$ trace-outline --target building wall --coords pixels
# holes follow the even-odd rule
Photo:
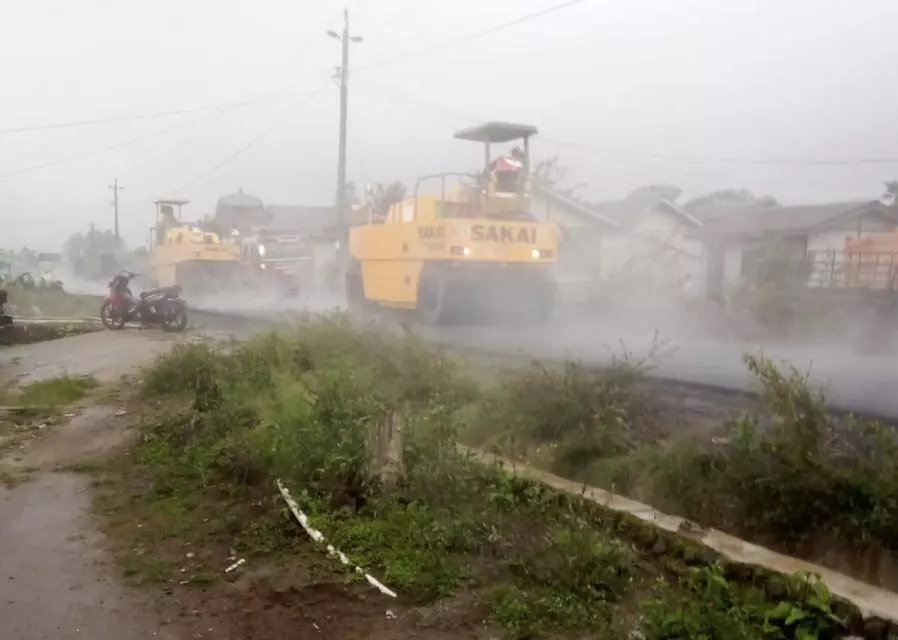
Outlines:
[[[634,232],[641,234],[645,234],[661,238],[672,238],[680,235],[684,229],[684,225],[680,223],[673,216],[669,215],[662,211],[652,208],[639,213],[636,218],[635,223],[632,228]]]
[[[741,243],[727,245],[724,250],[723,267],[723,284],[724,290],[736,288],[742,285],[742,279],[743,256],[745,245]]]
[[[679,219],[660,209],[649,209],[638,217],[637,221],[633,228],[634,233],[657,239],[677,250],[694,257],[697,265],[699,263],[703,252],[702,243],[698,240],[685,236],[692,230],[691,226],[686,224]]]
[[[827,263],[826,254],[834,255],[838,261],[838,254],[843,251],[846,237],[860,237],[888,233],[895,230],[896,225],[876,216],[865,216],[858,220],[845,221],[839,224],[808,235],[797,235],[781,238],[796,261],[809,258],[821,264]],[[721,268],[723,272],[721,289],[723,294],[738,288],[744,283],[746,264],[752,260],[751,254],[761,245],[759,240],[733,240],[723,244],[718,244],[716,250],[722,251],[722,258],[716,265],[712,264],[712,254],[715,248],[711,243],[702,247],[703,288],[709,294],[713,295],[712,287],[714,279],[708,270]],[[809,276],[808,285],[813,286],[819,274],[813,273]]]
[[[591,220],[580,211],[572,211],[569,207],[535,196],[532,202],[533,213],[541,220],[547,219],[562,224],[567,231],[567,238],[559,248],[557,276],[562,281],[582,281],[613,278],[627,274],[636,274],[657,281],[682,280],[686,277],[698,283],[701,271],[702,244],[698,241],[684,237],[689,228],[678,219],[661,210],[648,209],[638,215],[630,230],[614,230],[598,220]]]
[[[567,232],[565,239],[560,243],[555,277],[561,282],[574,282],[589,281],[601,276],[601,259],[604,249],[603,240],[606,234],[606,226],[598,220],[590,220],[581,212],[574,212],[568,207],[554,201],[550,202],[540,196],[534,196],[531,201],[531,208],[538,221],[550,221],[560,224]]]
[[[887,233],[894,231],[896,226],[878,217],[864,216],[858,221],[847,222],[834,227],[810,235],[808,239],[808,252],[840,252],[844,250],[844,244],[847,237],[854,238]]]
[[[689,281],[694,288],[701,281],[703,248],[701,242],[684,236],[691,229],[686,224],[663,210],[651,208],[639,213],[630,233],[607,237],[607,248],[603,253],[602,273],[608,278],[627,271],[656,283]]]

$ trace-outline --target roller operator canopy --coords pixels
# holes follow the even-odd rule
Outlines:
[[[501,122],[487,122],[487,123],[456,132],[454,138],[462,140],[489,143],[503,143],[532,136],[538,134],[538,130],[536,126]]]

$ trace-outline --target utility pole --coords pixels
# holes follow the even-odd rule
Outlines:
[[[337,180],[336,205],[336,225],[339,245],[337,256],[338,265],[341,275],[345,269],[348,252],[348,237],[346,187],[347,141],[349,56],[350,43],[358,43],[362,41],[361,37],[350,35],[349,18],[348,9],[344,8],[344,23],[342,35],[330,30],[326,33],[331,37],[341,41],[342,49],[341,65],[339,69],[340,87],[340,117]]]
[[[114,197],[113,203],[114,213],[114,233],[116,245],[116,251],[118,248],[120,239],[119,228],[119,191],[125,188],[118,184],[118,178],[116,177],[113,184],[108,187],[113,191]]]

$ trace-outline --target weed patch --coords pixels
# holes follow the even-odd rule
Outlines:
[[[846,621],[834,613],[827,589],[819,582],[806,578],[799,594],[793,599],[771,606],[762,591],[754,586],[737,584],[727,580],[719,566],[692,569],[673,589],[669,583],[661,582],[656,586],[653,596],[640,605],[644,622],[643,633],[646,640],[662,640],[670,638],[724,638],[738,640],[803,638],[826,639],[841,637],[846,627]]]
[[[96,388],[99,384],[94,377],[76,377],[65,375],[59,377],[35,382],[20,388],[0,391],[0,405],[13,406],[28,408],[49,407],[47,408],[59,407],[74,403],[84,398],[88,392]]]
[[[895,431],[873,422],[828,413],[823,397],[809,389],[806,375],[793,369],[783,369],[761,357],[745,356],[746,367],[761,385],[760,399],[766,413],[738,419],[721,427],[720,437],[677,435],[667,438],[652,427],[651,400],[639,395],[639,369],[619,364],[605,371],[589,371],[571,363],[559,370],[538,366],[509,376],[483,402],[465,436],[473,444],[491,446],[504,455],[534,462],[558,474],[590,482],[654,505],[659,508],[802,556],[824,537],[859,552],[869,548],[898,552],[898,442]],[[488,423],[505,425],[500,430],[493,426],[491,439],[483,438]]]
[[[646,363],[623,359],[605,369],[591,370],[573,362],[567,362],[561,367],[547,367],[539,363],[532,363],[530,367],[509,372],[495,389],[488,393],[464,438],[471,444],[493,448],[513,457],[530,458],[535,453],[544,455],[548,449],[548,466],[552,471],[567,474],[598,458],[606,458],[633,453],[640,441],[652,438],[655,427],[652,405],[635,388],[641,377]]]
[[[762,399],[771,416],[770,427],[762,427],[756,418],[746,417],[731,424],[727,438],[715,444],[688,440],[658,450],[651,473],[655,497],[685,516],[795,548],[824,531],[859,548],[871,542],[895,551],[898,532],[898,442],[893,431],[874,423],[851,418],[835,419],[826,412],[822,398],[809,390],[806,377],[795,370],[784,374],[772,362],[747,356],[747,366],[762,384]]]
[[[655,579],[675,591],[681,578],[666,573],[656,557],[625,543],[613,530],[586,516],[578,503],[474,460],[458,450],[457,440],[492,420],[541,443],[564,442],[557,463],[574,467],[590,455],[623,456],[639,449],[650,421],[632,388],[641,371],[625,362],[599,376],[573,365],[557,372],[537,367],[511,378],[485,397],[454,359],[410,336],[394,338],[362,331],[339,315],[304,319],[291,329],[267,334],[223,348],[182,344],[143,372],[143,398],[170,408],[143,425],[141,442],[126,460],[109,494],[110,525],[129,551],[174,545],[182,551],[165,564],[156,553],[150,563],[131,557],[128,571],[146,581],[183,579],[192,584],[205,584],[221,571],[225,558],[184,557],[183,550],[227,545],[235,553],[272,558],[324,556],[316,553],[274,489],[274,478],[282,479],[326,540],[398,592],[404,605],[427,606],[464,591],[476,595],[464,619],[490,620],[511,632],[580,637],[584,632],[622,638],[638,624],[638,602],[651,595]],[[383,487],[368,450],[373,426],[401,414],[402,473],[397,484]],[[753,616],[747,626],[759,635],[765,622]],[[344,580],[360,579],[350,571]]]

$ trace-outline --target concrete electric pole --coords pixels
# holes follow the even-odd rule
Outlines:
[[[344,271],[348,254],[348,237],[346,187],[348,98],[349,52],[351,43],[358,43],[362,41],[361,37],[350,35],[348,8],[344,10],[344,23],[342,35],[332,31],[326,32],[329,36],[340,41],[342,46],[342,52],[341,65],[339,69],[340,85],[340,116],[336,204],[335,209],[337,234],[339,243],[337,257],[340,274]]]
[[[118,184],[118,180],[116,176],[113,185],[108,186],[113,192],[114,198],[113,202],[114,214],[114,233],[116,245],[116,249],[117,251],[120,239],[119,228],[119,191],[125,188]]]

